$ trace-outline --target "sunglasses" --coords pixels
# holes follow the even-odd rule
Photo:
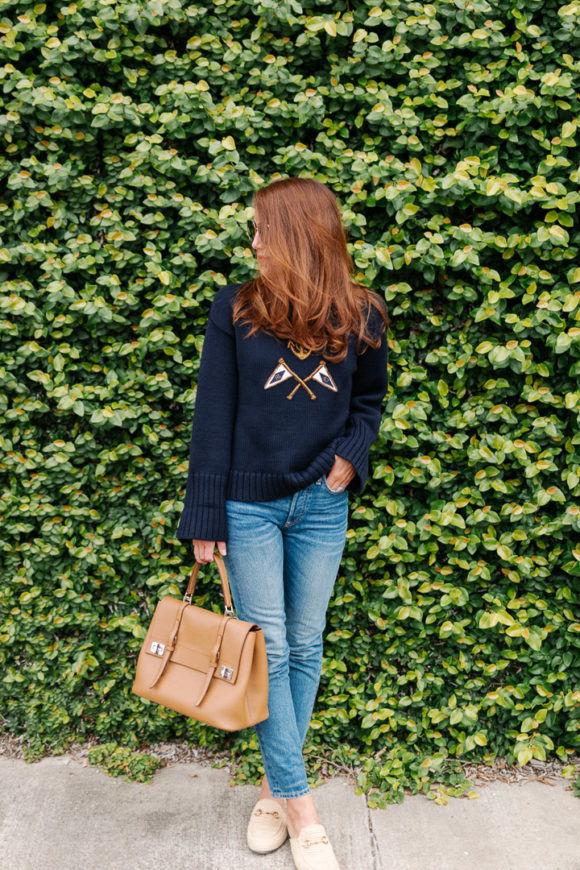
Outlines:
[[[247,233],[250,240],[252,242],[257,232],[263,237],[264,235],[264,231],[269,229],[269,224],[259,224],[253,220],[247,222]]]

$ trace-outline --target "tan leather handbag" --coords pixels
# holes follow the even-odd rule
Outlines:
[[[254,725],[268,717],[267,701],[268,685],[266,649],[262,630],[257,625],[237,619],[234,614],[226,570],[221,555],[216,553],[215,558],[220,576],[225,604],[224,616],[191,604],[200,565],[198,561],[193,568],[183,601],[169,596],[162,599],[157,605],[138,659],[136,674],[132,690],[136,694],[215,727],[231,731]]]

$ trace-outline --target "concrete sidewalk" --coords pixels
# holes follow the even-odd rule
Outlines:
[[[0,867],[4,870],[294,870],[288,842],[276,852],[262,857],[249,852],[245,843],[245,825],[259,791],[254,786],[230,787],[228,773],[196,764],[177,764],[158,771],[150,785],[134,784],[110,777],[65,755],[29,765],[20,760],[0,759]],[[510,785],[498,782],[477,788],[479,799],[452,799],[443,807],[421,796],[406,797],[404,803],[370,811],[363,796],[359,797],[345,780],[337,778],[315,790],[316,805],[332,841],[343,870],[524,870],[580,870],[580,800],[574,797],[564,780],[552,786],[530,781]]]

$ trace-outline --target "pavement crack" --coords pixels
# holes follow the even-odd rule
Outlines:
[[[368,804],[368,801],[365,800],[367,815],[367,825],[370,837],[370,847],[373,864],[372,865],[372,870],[383,870],[383,868],[377,839],[373,823],[372,812]]]

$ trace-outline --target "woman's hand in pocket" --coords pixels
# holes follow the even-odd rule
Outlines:
[[[344,490],[354,477],[356,473],[354,466],[347,460],[335,454],[335,462],[326,478],[326,482],[329,488],[333,490],[340,491]]]

